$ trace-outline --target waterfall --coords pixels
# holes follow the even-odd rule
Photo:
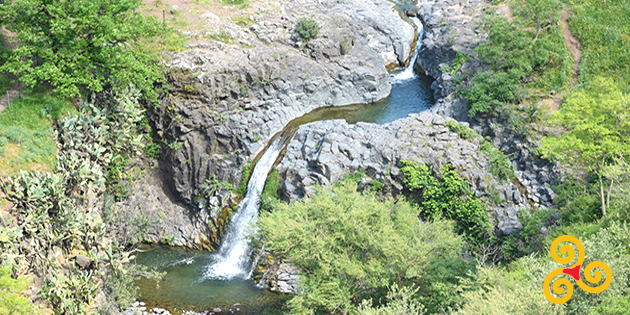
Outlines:
[[[282,150],[296,131],[299,124],[289,123],[284,130],[272,138],[270,145],[256,164],[248,183],[246,195],[238,206],[229,223],[220,248],[214,255],[214,263],[208,268],[205,277],[215,279],[231,279],[236,277],[249,278],[249,258],[251,251],[247,237],[248,228],[253,227],[257,220],[257,216],[260,205],[260,195],[263,189],[268,175]],[[413,69],[422,41],[423,27],[418,18],[412,18],[418,29],[418,38],[414,53],[407,67],[401,72],[391,76],[392,80],[392,85],[401,83],[417,77]]]
[[[396,84],[407,81],[416,77],[416,75],[413,70],[419,52],[422,45],[422,38],[424,29],[422,24],[418,18],[412,18],[411,20],[415,23],[418,29],[418,33],[417,38],[415,50],[413,55],[409,63],[406,68],[402,71],[396,74],[392,75],[391,80],[392,78],[392,84]]]
[[[256,164],[249,180],[245,197],[238,206],[231,219],[226,232],[223,237],[223,241],[221,246],[215,255],[215,261],[209,268],[206,274],[207,278],[222,279],[229,279],[237,277],[246,278],[249,276],[249,258],[251,251],[247,237],[248,228],[252,227],[257,222],[257,215],[260,204],[260,195],[264,187],[267,177],[279,155],[281,151],[293,134],[289,138],[284,131],[280,136],[272,138],[272,143]]]

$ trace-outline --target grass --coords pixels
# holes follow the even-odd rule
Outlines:
[[[21,170],[30,171],[50,171],[53,167],[56,154],[56,143],[51,132],[51,120],[61,118],[69,113],[73,114],[77,111],[69,102],[49,95],[46,91],[38,90],[25,90],[24,95],[13,100],[8,108],[0,113],[0,177],[15,175]]]
[[[580,69],[579,83],[589,82],[593,77],[603,75],[614,78],[627,88],[626,92],[630,92],[630,19],[630,6],[626,0],[610,0],[606,1],[584,0],[568,0],[572,6],[572,10],[576,16],[569,20],[569,28],[582,44],[581,48],[583,52]]]

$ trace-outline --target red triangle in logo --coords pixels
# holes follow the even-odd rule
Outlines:
[[[569,275],[575,279],[577,281],[581,280],[580,279],[580,271],[581,265],[578,265],[572,268],[567,268],[563,269],[563,274],[565,274]]]

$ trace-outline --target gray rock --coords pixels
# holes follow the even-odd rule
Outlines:
[[[91,259],[87,257],[82,255],[78,255],[75,259],[76,263],[78,264],[81,269],[87,269],[92,265],[92,261]]]

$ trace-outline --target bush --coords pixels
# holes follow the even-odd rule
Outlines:
[[[302,291],[287,303],[293,314],[308,314],[331,313],[342,314],[355,312],[365,299],[377,302],[384,298],[387,287],[395,284],[405,286],[414,284],[425,285],[424,277],[437,259],[457,259],[463,244],[462,240],[452,232],[452,224],[438,219],[431,223],[419,221],[417,217],[418,209],[403,200],[391,200],[379,201],[375,195],[358,193],[356,184],[350,181],[344,181],[329,189],[318,187],[315,196],[288,204],[280,202],[271,213],[263,212],[259,219],[260,236],[264,241],[265,250],[271,251],[279,258],[294,264],[302,270],[300,281]]]
[[[0,314],[5,315],[20,315],[35,314],[32,304],[28,298],[20,296],[26,289],[28,285],[28,281],[22,276],[17,279],[11,279],[11,272],[10,268],[4,267],[0,267]]]
[[[503,152],[493,146],[492,142],[486,140],[479,150],[487,155],[490,161],[490,173],[495,176],[499,180],[505,182],[513,180],[515,177],[514,171],[510,165],[509,160],[509,156],[505,155]]]
[[[402,171],[405,177],[404,182],[409,190],[420,193],[419,201],[423,215],[427,218],[433,220],[443,217],[454,220],[458,223],[456,229],[458,233],[462,234],[475,243],[486,243],[492,225],[487,218],[487,211],[481,200],[473,198],[468,182],[461,178],[448,164],[442,167],[440,179],[434,178],[425,165],[419,165],[412,161],[401,161]]]
[[[305,41],[309,41],[312,39],[316,38],[319,32],[320,28],[317,22],[313,19],[308,19],[303,17],[298,19],[295,27],[297,32],[301,37]]]
[[[516,104],[522,100],[518,97],[519,81],[509,74],[504,72],[497,72],[487,71],[477,74],[471,81],[469,87],[460,93],[466,98],[469,107],[468,111],[468,115],[472,117],[478,114],[493,114],[495,110],[504,104]]]
[[[480,135],[474,130],[454,120],[448,120],[446,124],[447,127],[452,131],[458,134],[459,137],[463,139],[474,139],[480,137]]]

